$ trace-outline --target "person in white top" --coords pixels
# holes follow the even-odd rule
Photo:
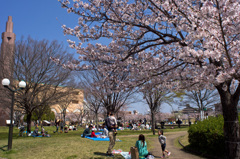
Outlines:
[[[115,118],[113,113],[111,113],[109,117],[110,126],[111,124],[113,127],[113,131],[116,136],[117,132],[117,122],[116,118]]]
[[[159,130],[158,133],[158,138],[161,145],[163,157],[165,157],[165,152],[166,152],[168,156],[172,153],[167,150],[166,149],[166,136],[163,135],[163,130]]]
[[[109,143],[109,145],[107,153],[108,156],[113,157],[115,156],[112,154],[112,150],[115,144],[116,138],[116,133],[117,135],[116,131],[117,125],[116,118],[114,116],[113,112],[109,112],[109,116],[110,115],[106,120],[106,124],[108,129]]]
[[[103,129],[102,138],[104,138],[108,137],[108,131],[106,127],[106,125],[107,124],[103,123],[102,128]]]

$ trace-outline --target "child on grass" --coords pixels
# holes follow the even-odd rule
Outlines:
[[[168,156],[172,153],[165,149],[166,147],[166,138],[167,137],[163,136],[163,130],[159,130],[158,133],[159,138],[158,136],[158,138],[161,145],[163,157],[165,157],[165,152],[166,152]]]
[[[97,138],[98,136],[98,134],[97,136],[93,130],[92,130],[90,138],[91,137]]]

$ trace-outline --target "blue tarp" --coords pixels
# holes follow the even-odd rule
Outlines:
[[[109,138],[98,138],[90,137],[86,137],[84,138],[90,139],[94,141],[109,141]]]
[[[109,137],[105,138],[101,138],[91,137],[85,137],[85,138],[95,141],[109,141]],[[96,132],[98,133],[95,133],[95,135],[99,135],[103,133],[100,132]],[[116,141],[120,141],[122,140],[116,139]],[[81,134],[81,136],[82,136],[82,135]]]
[[[101,132],[96,132],[95,135],[99,135],[103,133]]]
[[[85,138],[95,141],[109,141],[109,140],[108,136],[107,138],[97,138],[89,137],[85,137]],[[121,142],[121,140],[117,139],[116,140],[117,142]]]
[[[30,135],[33,137],[42,137],[42,135],[36,136]]]

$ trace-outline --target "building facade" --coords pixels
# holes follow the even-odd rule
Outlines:
[[[16,35],[13,32],[13,25],[12,18],[10,15],[6,24],[6,28],[5,32],[2,33],[2,41],[1,45],[0,62],[0,81],[1,81],[5,78],[11,79],[10,80],[10,82],[13,78],[13,71],[14,55],[14,51]],[[6,120],[10,120],[10,113],[11,99],[9,98],[11,94],[11,92],[7,89],[2,86],[2,84],[0,84],[0,126],[6,126]]]
[[[83,90],[79,89],[74,89],[70,96],[66,97],[69,99],[67,99],[63,102],[60,102],[57,104],[50,106],[52,111],[55,113],[55,116],[57,120],[61,120],[63,119],[63,115],[65,115],[65,119],[67,122],[67,123],[71,121],[76,121],[78,116],[82,113],[84,109],[83,102],[84,98],[84,94]],[[66,89],[68,89],[67,86]]]

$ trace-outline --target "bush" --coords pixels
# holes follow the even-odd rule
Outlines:
[[[202,151],[203,153],[212,154],[220,156],[223,156],[224,150],[224,134],[223,130],[224,122],[223,116],[219,116],[217,117],[209,117],[209,119],[203,121],[199,121],[197,124],[191,125],[188,131],[189,135],[189,139],[190,147],[192,147],[195,149]]]

